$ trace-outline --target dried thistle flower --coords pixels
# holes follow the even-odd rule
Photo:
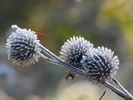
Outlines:
[[[75,66],[81,69],[82,69],[82,64],[80,63],[84,54],[86,54],[87,51],[91,48],[93,48],[93,44],[83,38],[84,37],[78,36],[80,37],[76,36],[75,38],[75,36],[67,40],[61,48],[60,54],[60,58],[65,62]],[[73,78],[74,78],[76,74],[74,72],[70,71],[69,70],[68,76],[66,78],[70,77],[69,76]]]
[[[115,56],[113,51],[110,51],[112,50],[105,48],[107,47],[99,47],[95,49],[96,48],[94,48],[90,50],[89,51],[86,56],[85,54],[81,62],[83,64],[83,68],[84,67],[87,74],[87,77],[92,80],[94,80],[98,82],[104,82],[113,78],[117,71],[119,63],[118,56]]]
[[[40,55],[36,54],[42,50],[39,48],[40,41],[37,39],[37,35],[34,33],[36,32],[34,32],[29,29],[30,30],[20,28],[16,25],[12,25],[11,27],[12,29],[11,34],[7,40],[6,46],[8,54],[8,59],[11,59],[13,62],[23,66],[29,66],[27,65],[33,64],[38,61],[39,56]]]
[[[114,56],[114,52],[104,47],[98,47],[97,49],[93,48],[93,44],[86,40],[82,37],[75,37],[71,38],[65,42],[61,49],[60,54],[60,58],[43,46],[38,42],[40,42],[34,32],[29,29],[30,30],[24,29],[22,29],[15,25],[12,25],[12,30],[11,34],[7,40],[7,41],[6,45],[8,53],[8,58],[12,60],[14,62],[20,65],[26,66],[32,64],[36,62],[40,56],[45,60],[48,62],[62,66],[69,69],[71,78],[75,77],[75,73],[77,73],[86,77],[93,80],[103,84],[105,86],[110,89],[118,95],[125,99],[126,100],[133,100],[133,96],[117,81],[114,77],[117,71],[119,63],[118,57]],[[116,87],[109,83],[110,79],[114,80],[113,81],[119,88]],[[42,54],[42,52],[44,53],[46,54]]]

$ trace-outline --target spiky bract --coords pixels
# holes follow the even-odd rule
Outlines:
[[[82,37],[78,36],[80,37],[77,36],[75,36],[67,40],[61,48],[60,55],[60,57],[64,62],[74,65],[74,66],[79,68],[82,69],[82,64],[80,63],[84,54],[86,54],[89,49],[92,48],[93,48],[93,44],[86,40]]]
[[[30,29],[28,30],[24,28],[25,29],[20,28],[16,25],[12,25],[11,27],[12,29],[10,34],[11,34],[7,40],[6,46],[7,48],[8,54],[8,58],[12,60],[13,62],[23,66],[27,66],[31,64],[33,64],[38,61],[39,55],[37,53],[41,51],[39,47],[39,40],[37,38],[37,34],[36,36],[35,32],[31,31]]]
[[[91,49],[87,54],[87,55],[84,56],[81,62],[82,63],[88,78],[94,80],[98,82],[106,82],[104,81],[109,80],[113,78],[117,71],[119,63],[118,57],[116,56],[114,56],[114,52],[109,49],[108,49],[105,47],[97,47],[99,48],[94,49],[96,48]]]

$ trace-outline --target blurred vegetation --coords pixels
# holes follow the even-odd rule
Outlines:
[[[98,45],[102,46],[103,45],[115,51],[115,54],[118,54],[120,61],[120,68],[117,77],[120,81],[132,94],[133,92],[132,84],[133,82],[132,78],[133,74],[133,26],[133,15],[132,11],[133,7],[133,0],[1,0],[0,3],[0,97],[3,100],[65,100],[93,100],[97,99],[100,95],[103,88],[99,87],[90,85],[89,82],[80,82],[81,78],[77,78],[73,80],[64,81],[65,73],[62,68],[55,65],[49,64],[40,59],[38,63],[26,69],[22,69],[16,66],[7,60],[7,55],[5,45],[6,39],[9,34],[8,32],[12,24],[16,24],[21,27],[26,28],[30,28],[37,32],[39,38],[42,44],[58,55],[61,45],[70,37],[74,35],[80,35],[91,41],[97,47]],[[110,96],[115,98],[111,100],[122,100],[111,92],[107,90],[107,93],[103,99],[103,100],[107,100]],[[15,74],[8,74],[12,72]]]
[[[133,55],[132,49],[133,51],[133,16],[132,12],[133,6],[133,1],[131,0],[118,0],[116,1],[112,0],[108,0],[101,9],[101,11],[98,17],[100,17],[100,20],[102,20],[104,24],[105,22],[106,24],[110,21],[111,23],[111,21],[115,23],[121,32],[120,35],[121,33],[123,37],[127,44],[129,49],[128,49],[130,53],[132,53]]]

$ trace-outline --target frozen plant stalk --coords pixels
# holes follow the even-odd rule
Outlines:
[[[75,37],[71,38],[65,42],[61,49],[60,53],[60,57],[57,56],[42,45],[41,45],[39,40],[37,39],[37,35],[33,31],[25,29],[20,28],[16,25],[12,25],[11,27],[12,29],[11,34],[7,40],[6,46],[8,54],[8,59],[9,59],[13,62],[19,65],[26,66],[28,66],[37,62],[39,57],[42,57],[45,61],[62,66],[69,70],[72,75],[75,74],[81,75],[88,79],[92,81],[95,81],[102,84],[107,87],[120,96],[126,100],[133,100],[133,96],[115,79],[115,75],[118,69],[119,61],[117,56],[114,56],[114,52],[109,49],[105,48],[107,47],[102,47],[94,48],[92,43],[86,40],[82,37]],[[110,81],[113,81],[119,88],[116,87],[111,84],[110,85]]]

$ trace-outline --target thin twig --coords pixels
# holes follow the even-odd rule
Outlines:
[[[116,78],[113,78],[113,80],[119,87],[123,92],[132,98],[133,98],[132,94],[127,91],[117,80]]]
[[[71,70],[79,74],[80,75],[85,75],[85,72],[81,70],[75,66],[73,66],[70,64],[64,62],[59,59],[58,60],[54,60],[49,58],[45,56],[41,53],[38,53],[44,60],[50,63],[58,65],[63,67],[67,67],[66,68]]]
[[[66,63],[59,59],[60,58],[46,48],[44,46],[40,45],[40,47],[43,51],[43,52],[47,54],[50,58],[49,58],[45,56],[41,53],[38,54],[45,60],[51,63],[56,64],[60,66],[65,67],[79,74],[80,75],[81,75],[85,76],[85,72],[81,70],[75,66],[74,66],[70,64]],[[127,92],[123,92],[123,88],[122,91],[116,87],[107,82],[108,83],[103,84],[110,89],[118,95],[126,100],[133,100],[132,95],[131,97],[128,93],[127,95]],[[119,83],[117,81],[114,82]]]
[[[102,99],[106,93],[106,88],[104,91],[98,100],[102,100]]]
[[[126,100],[133,100],[133,98],[130,97],[122,91],[116,87],[112,85],[108,82],[107,81],[104,85],[108,88],[114,92],[118,95]]]
[[[40,47],[43,52],[44,50],[44,54],[45,53],[51,58],[58,60],[60,58],[57,56],[49,50],[42,45],[40,43]]]

